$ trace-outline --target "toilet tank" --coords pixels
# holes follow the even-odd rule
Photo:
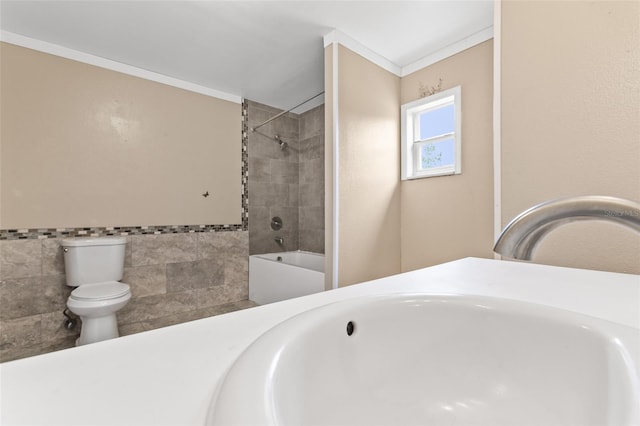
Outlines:
[[[125,237],[103,237],[101,238],[79,238],[63,239],[61,243],[64,253],[65,272],[67,285],[75,287],[85,284],[109,281],[120,281],[123,275],[126,241]]]

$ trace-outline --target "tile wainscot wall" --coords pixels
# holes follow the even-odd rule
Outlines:
[[[121,335],[125,335],[250,307],[256,305],[248,300],[248,268],[249,240],[247,231],[224,231],[128,236],[123,281],[131,286],[132,299],[117,315]],[[26,357],[74,346],[80,330],[80,323],[71,331],[64,327],[66,300],[72,289],[65,284],[63,255],[59,238],[0,241],[0,362]]]

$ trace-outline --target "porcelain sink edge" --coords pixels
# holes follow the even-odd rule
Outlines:
[[[546,320],[557,320],[563,323],[588,329],[611,344],[617,344],[627,355],[627,364],[633,369],[632,374],[634,378],[634,394],[640,398],[640,372],[637,367],[640,363],[640,353],[628,353],[629,345],[640,347],[640,334],[638,329],[591,316],[541,304],[491,296],[449,293],[403,292],[379,294],[356,297],[328,303],[294,315],[282,321],[263,333],[249,345],[227,370],[219,382],[207,414],[207,424],[211,424],[215,411],[217,400],[229,374],[241,358],[245,357],[247,353],[251,353],[253,347],[284,328],[289,333],[296,329],[303,330],[309,323],[319,322],[337,312],[352,310],[378,303],[385,303],[391,301],[407,301],[412,298],[421,299],[430,299],[428,303],[447,303],[452,302],[479,306],[490,305],[488,309],[505,309],[518,315],[520,307],[526,311],[526,316],[540,317]],[[286,346],[286,341],[272,341],[273,352],[277,354],[277,346]],[[640,407],[635,407],[633,415],[634,421],[640,421]],[[277,419],[273,418],[270,424],[278,424]]]

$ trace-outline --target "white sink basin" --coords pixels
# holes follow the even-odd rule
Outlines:
[[[212,402],[207,421],[214,425],[618,425],[640,424],[640,400],[639,383],[640,337],[637,329],[565,311],[532,304],[485,297],[421,295],[405,295],[368,297],[326,305],[288,319],[265,333],[246,349],[229,370]],[[353,334],[347,334],[348,323],[353,324]]]

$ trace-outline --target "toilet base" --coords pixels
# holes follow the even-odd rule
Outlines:
[[[100,317],[85,317],[81,316],[82,323],[80,336],[76,341],[76,346],[79,346],[119,337],[116,315],[112,314]]]
[[[76,342],[76,346],[79,346],[119,337],[116,312],[124,307],[131,298],[131,293],[129,292],[122,296],[114,299],[102,300],[78,300],[73,297],[73,292],[67,301],[67,306],[69,310],[77,315],[81,318],[82,323],[80,335]]]

